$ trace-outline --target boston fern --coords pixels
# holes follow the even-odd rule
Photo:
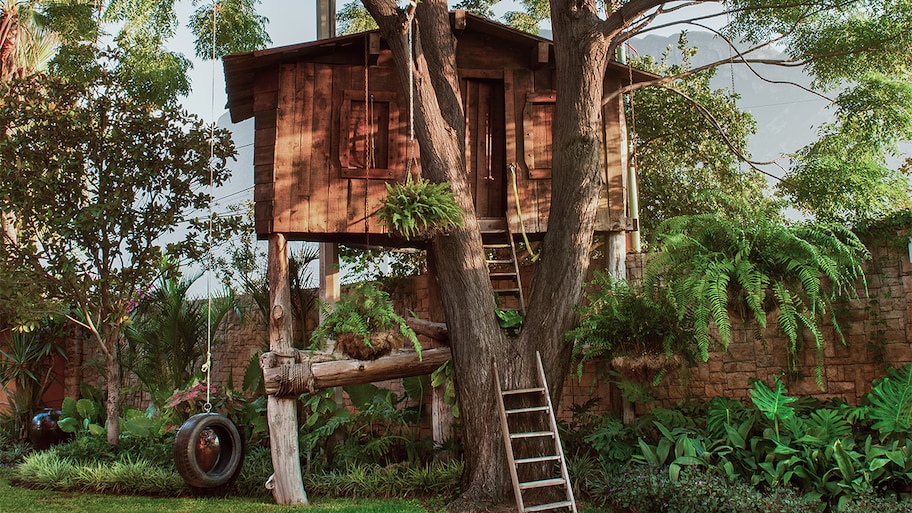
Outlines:
[[[391,232],[408,240],[429,239],[450,229],[461,226],[463,221],[463,211],[456,201],[448,182],[433,183],[418,176],[413,180],[409,174],[405,183],[386,184],[388,195],[378,212],[378,218]]]
[[[377,342],[371,335],[389,331],[410,342],[420,356],[421,346],[414,331],[406,323],[405,319],[395,313],[393,304],[388,293],[375,287],[370,281],[351,286],[333,306],[323,306],[323,319],[311,335],[312,345],[319,346],[325,339],[332,338],[339,343],[343,340],[352,340],[369,348]]]
[[[788,340],[788,353],[793,367],[805,333],[810,333],[820,362],[825,341],[820,325],[825,318],[829,319],[841,343],[845,341],[833,312],[833,302],[839,295],[854,296],[857,280],[864,284],[862,262],[869,258],[869,253],[857,236],[842,225],[823,223],[790,223],[772,216],[754,213],[727,217],[713,214],[701,214],[671,218],[660,225],[657,231],[657,252],[651,257],[644,271],[644,282],[647,289],[667,287],[676,306],[690,313],[701,358],[707,359],[711,340],[710,328],[714,326],[722,346],[726,348],[731,338],[732,319],[754,320],[760,329],[767,327],[767,313],[778,312],[778,327]],[[823,382],[819,364],[816,373],[819,386]]]

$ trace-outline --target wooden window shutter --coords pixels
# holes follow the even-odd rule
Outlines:
[[[553,90],[546,92],[528,92],[523,112],[524,158],[530,179],[551,179],[553,138],[552,132],[556,94]]]
[[[401,140],[395,92],[372,92],[369,102],[365,102],[364,91],[345,91],[339,117],[340,121],[339,156],[341,176],[345,178],[371,178],[390,179],[395,178],[394,171],[401,159],[400,150]],[[371,142],[373,147],[372,160],[367,150]],[[368,109],[373,115],[373,123],[368,123]]]

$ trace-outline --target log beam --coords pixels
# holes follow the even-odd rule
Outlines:
[[[448,343],[449,338],[448,329],[445,323],[430,321],[407,316],[405,320],[407,325],[418,335],[422,335],[443,343]]]
[[[422,351],[422,356],[420,361],[417,352],[405,351],[369,361],[353,360],[341,360],[320,362],[300,361],[292,364],[276,365],[280,357],[273,353],[265,353],[261,358],[261,365],[267,394],[271,397],[295,397],[302,393],[324,388],[367,383],[420,375],[430,374],[451,357],[450,348],[435,348]]]
[[[273,469],[272,490],[275,501],[281,505],[308,505],[308,499],[304,489],[299,456],[297,410],[297,401],[293,398],[282,398],[274,396],[267,396],[267,413]],[[283,234],[273,234],[269,235],[267,274],[269,285],[271,306],[269,324],[270,350],[279,355],[284,355],[293,350],[290,288],[288,272],[288,257],[287,242]],[[283,368],[294,364],[294,359],[286,356],[276,357],[276,365]]]

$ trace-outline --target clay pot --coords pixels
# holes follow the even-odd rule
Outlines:
[[[29,441],[36,450],[45,450],[49,448],[53,445],[65,441],[71,437],[73,433],[66,433],[59,428],[58,421],[62,411],[49,408],[45,408],[35,415],[31,420],[28,431]]]

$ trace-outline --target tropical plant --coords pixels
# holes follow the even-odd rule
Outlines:
[[[870,254],[854,233],[840,225],[819,222],[809,223],[792,223],[754,211],[744,211],[739,217],[704,214],[676,217],[663,222],[656,234],[656,252],[651,255],[644,271],[644,287],[648,290],[669,289],[670,299],[677,309],[687,312],[693,323],[693,330],[700,356],[704,361],[708,358],[712,337],[710,328],[714,327],[722,348],[727,347],[730,340],[733,320],[754,320],[758,329],[766,328],[768,312],[777,311],[777,327],[787,338],[787,352],[790,357],[790,370],[794,371],[806,329],[810,334],[818,359],[816,374],[818,384],[822,386],[821,360],[825,341],[822,325],[824,320],[830,322],[839,341],[845,343],[833,306],[837,296],[855,297],[859,279],[864,285],[862,264]]]
[[[386,184],[388,194],[377,214],[378,220],[387,226],[390,232],[409,240],[428,240],[453,228],[461,226],[463,221],[463,211],[456,201],[454,195],[449,189],[449,182],[434,183],[420,176],[413,178],[409,172],[404,183]]]
[[[867,418],[875,421],[872,427],[880,433],[882,441],[889,437],[906,438],[912,429],[912,366],[907,365],[899,369],[889,368],[884,377],[874,381],[871,392],[867,396],[870,406],[867,412]]]
[[[203,364],[207,356],[207,333],[213,333],[228,313],[233,311],[240,317],[240,310],[235,300],[234,292],[229,289],[222,294],[207,300],[191,298],[189,294],[191,287],[203,275],[199,273],[189,277],[163,276],[155,288],[141,297],[133,313],[133,322],[125,329],[127,342],[120,354],[122,364],[129,370],[133,372],[153,397],[160,392],[171,392],[185,385]],[[216,345],[219,340],[212,340]]]
[[[88,434],[100,436],[104,434],[105,430],[103,426],[103,414],[104,409],[96,402],[89,398],[81,398],[75,401],[71,396],[64,399],[61,409],[62,413],[58,421],[58,425],[62,431],[70,433]]]
[[[388,293],[377,288],[371,282],[364,282],[350,287],[332,307],[324,307],[324,318],[311,335],[312,344],[318,345],[328,338],[336,339],[336,348],[358,359],[371,359],[380,356],[401,345],[401,340],[409,340],[420,355],[421,346],[414,331],[406,324],[405,320],[395,312]]]
[[[7,331],[7,342],[0,342],[0,388],[7,394],[10,410],[9,414],[13,419],[20,439],[25,439],[30,419],[41,407],[44,394],[53,382],[53,358],[58,357],[66,358],[65,348],[59,343],[62,333],[61,324],[45,319],[38,328],[26,332],[18,331]]]

